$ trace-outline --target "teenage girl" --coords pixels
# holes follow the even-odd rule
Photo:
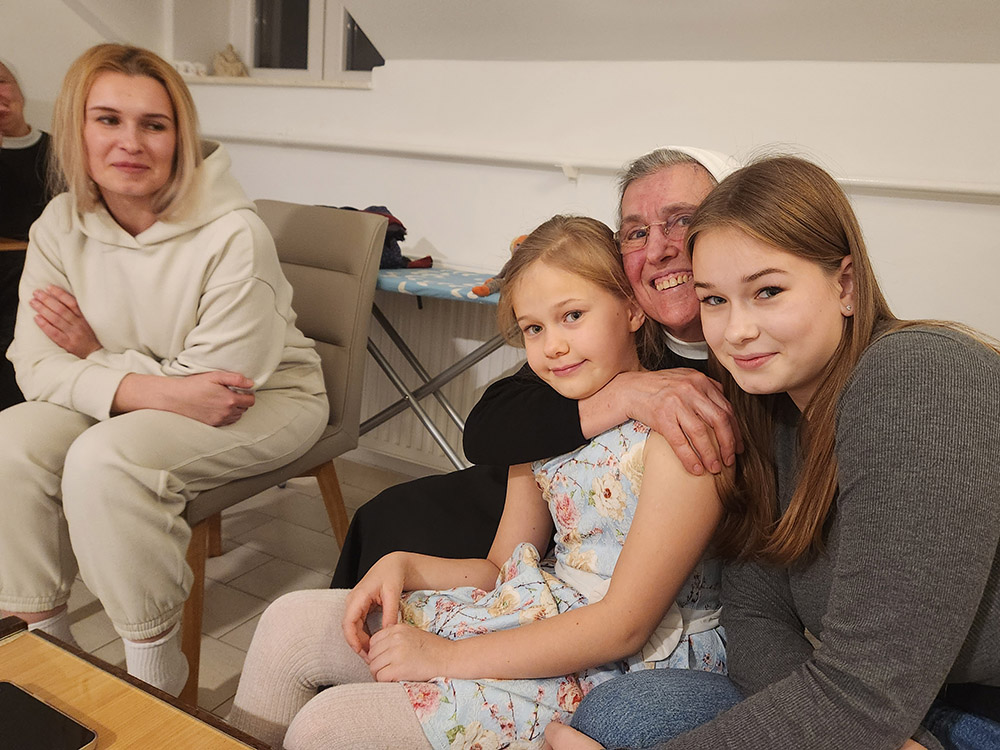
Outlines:
[[[747,696],[715,719],[658,747],[673,750],[730,748],[894,750],[898,748],[981,750],[1000,747],[1000,424],[1000,358],[995,344],[956,324],[896,319],[878,287],[856,218],[842,190],[824,170],[799,158],[775,157],[744,168],[721,183],[696,211],[688,235],[704,333],[717,361],[728,371],[727,393],[737,413],[746,447],[738,468],[739,499],[721,523],[717,549],[735,559],[724,575],[723,598],[732,678]],[[572,722],[611,747],[634,744],[625,731],[657,724],[668,741],[682,694],[692,706],[691,685],[660,675],[628,675],[595,691]],[[559,749],[591,746],[553,724],[549,737]],[[645,708],[632,722],[619,722],[619,708],[638,704]]]
[[[545,727],[553,717],[568,718],[590,688],[626,671],[659,667],[725,671],[724,639],[718,627],[718,566],[701,558],[723,511],[713,477],[688,475],[665,440],[639,423],[629,422],[602,434],[580,450],[546,461],[512,467],[502,521],[487,559],[452,560],[396,551],[380,560],[353,590],[303,591],[282,597],[265,612],[250,648],[230,721],[269,742],[289,748],[468,747],[539,747]],[[564,396],[580,400],[594,393],[621,372],[641,370],[639,350],[647,353],[658,336],[634,300],[611,230],[597,220],[557,216],[541,225],[524,242],[509,264],[499,309],[500,328],[525,347],[530,368]],[[554,560],[540,557],[554,545]]]

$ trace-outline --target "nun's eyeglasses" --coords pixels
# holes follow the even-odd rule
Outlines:
[[[692,214],[680,214],[663,221],[640,226],[624,228],[615,233],[614,237],[623,255],[639,251],[645,248],[649,236],[653,227],[660,227],[664,237],[668,239],[672,237],[683,238],[691,222]]]

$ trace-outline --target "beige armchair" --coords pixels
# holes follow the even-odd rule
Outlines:
[[[342,546],[349,523],[332,458],[356,447],[359,433],[360,401],[370,317],[387,220],[382,216],[361,212],[267,200],[257,201],[258,212],[274,237],[283,272],[293,288],[293,303],[299,328],[314,341],[320,355],[330,406],[328,426],[313,448],[286,467],[256,476],[241,479],[202,493],[189,503],[184,515],[193,532],[187,557],[195,578],[183,615],[182,648],[190,665],[190,676],[179,698],[194,706],[197,700],[206,557],[221,555],[221,511],[286,480],[305,475],[316,476],[337,542]]]

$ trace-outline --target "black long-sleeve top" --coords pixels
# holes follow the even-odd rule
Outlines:
[[[467,417],[463,445],[467,459],[477,464],[510,466],[563,454],[583,446],[587,441],[581,431],[578,402],[560,395],[543,381],[526,364],[516,373],[490,385]],[[667,349],[660,363],[660,369],[687,367],[704,372],[706,361],[687,359]]]

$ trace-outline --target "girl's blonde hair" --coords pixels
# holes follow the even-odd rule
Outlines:
[[[735,409],[746,448],[737,463],[737,491],[729,495],[715,545],[721,554],[789,565],[803,555],[822,550],[824,529],[838,485],[835,449],[836,412],[840,394],[866,348],[880,335],[914,325],[943,325],[985,339],[964,326],[936,321],[901,321],[893,315],[879,287],[858,222],[848,200],[836,181],[820,167],[796,156],[769,157],[737,171],[717,186],[695,212],[686,240],[693,256],[700,235],[710,229],[733,228],[766,244],[814,263],[831,275],[837,272],[845,255],[853,257],[853,316],[845,317],[840,344],[823,371],[818,388],[802,414],[800,437],[804,465],[787,511],[778,519],[773,437],[776,417],[789,403],[785,394],[751,395],[744,392],[713,357],[713,376],[722,382]]]
[[[133,46],[108,43],[92,47],[77,59],[68,70],[55,106],[53,121],[53,155],[50,167],[50,181],[53,194],[66,190],[71,191],[79,211],[92,211],[100,202],[100,194],[88,171],[83,135],[87,99],[94,82],[101,73],[110,72],[149,77],[162,84],[171,102],[177,137],[173,167],[168,181],[153,197],[153,210],[163,219],[182,212],[184,200],[190,196],[196,170],[202,161],[201,147],[195,106],[187,86],[174,68],[153,52]]]
[[[537,261],[568,271],[589,281],[620,299],[627,300],[637,305],[631,286],[624,272],[618,247],[611,229],[599,220],[583,217],[557,215],[540,225],[522,242],[504,268],[502,275],[503,279],[497,315],[499,329],[509,343],[523,347],[523,336],[517,323],[512,298],[517,286],[525,271]],[[657,324],[648,318],[636,334],[636,344],[641,364],[655,368],[662,354],[662,338]]]

